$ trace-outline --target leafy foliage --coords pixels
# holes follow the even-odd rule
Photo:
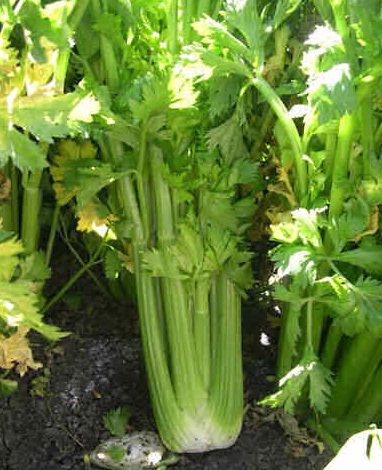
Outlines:
[[[103,421],[106,428],[114,435],[118,437],[122,437],[126,434],[126,430],[127,426],[130,416],[130,410],[126,407],[120,407],[109,411],[104,417]]]
[[[48,272],[45,264],[38,261],[39,256],[32,255],[32,258],[26,258],[24,262],[20,257],[23,252],[23,248],[20,242],[14,237],[10,237],[2,240],[0,244],[0,257],[2,268],[0,278],[0,318],[10,327],[18,327],[22,325],[26,327],[34,329],[50,339],[56,340],[68,334],[61,332],[56,327],[45,324],[39,311],[41,304],[41,300],[39,296],[36,281],[40,281],[46,279]],[[30,266],[33,262],[33,268]]]
[[[309,383],[309,396],[310,406],[320,412],[325,413],[330,395],[331,387],[333,384],[332,373],[323,366],[318,358],[312,350],[307,349],[304,354],[302,360],[285,376],[280,381],[280,390],[271,396],[262,401],[262,403],[274,406],[283,406],[287,412],[294,414],[296,410],[296,405],[301,398],[307,384]]]
[[[43,318],[39,311],[42,304],[42,300],[39,290],[39,285],[48,277],[50,273],[46,266],[44,256],[40,253],[35,253],[23,258],[23,247],[13,234],[0,229],[0,261],[2,268],[0,274],[0,368],[7,370],[14,369],[21,377],[30,369],[36,369],[43,367],[41,363],[34,361],[27,337],[28,331],[32,328],[53,341],[68,335],[55,327],[44,323]],[[17,382],[1,377],[0,382],[0,394],[6,394],[11,393],[17,389]]]

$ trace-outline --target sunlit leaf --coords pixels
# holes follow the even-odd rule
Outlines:
[[[13,123],[18,125],[32,134],[40,140],[46,142],[52,142],[52,137],[64,137],[78,129],[78,122],[88,123],[93,120],[93,116],[99,112],[100,108],[99,104],[91,94],[84,94],[80,91],[58,96],[46,96],[42,95],[22,97],[15,101],[11,115],[9,117]]]
[[[24,280],[17,280],[13,282],[6,281],[0,281],[0,316],[8,325],[13,326],[25,325],[39,332],[50,339],[55,340],[68,335],[68,333],[61,332],[58,328],[44,323],[42,316],[39,312],[38,304],[39,299],[35,291],[35,287],[33,282]]]
[[[0,166],[4,166],[8,161],[10,157],[15,165],[22,170],[28,169],[32,170],[41,169],[47,166],[46,155],[41,147],[13,127],[9,128],[7,120],[3,119],[0,115]]]
[[[262,401],[263,404],[267,404],[273,406],[281,406],[289,413],[294,414],[296,406],[306,386],[308,386],[309,401],[312,408],[322,413],[325,413],[333,384],[332,373],[321,364],[318,358],[310,348],[306,348],[302,360],[279,381],[280,390]]]

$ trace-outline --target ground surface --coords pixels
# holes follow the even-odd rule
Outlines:
[[[95,287],[86,274],[77,284],[67,300],[78,299],[74,308],[60,301],[51,310],[47,319],[74,334],[60,341],[53,350],[37,336],[32,338],[35,345],[36,358],[44,362],[46,368],[21,379],[19,392],[9,397],[0,397],[0,470],[94,470],[84,463],[84,456],[109,436],[102,423],[102,419],[106,412],[117,407],[127,405],[132,413],[131,424],[133,429],[155,429],[150,410],[135,312],[128,304],[110,300]],[[252,406],[247,410],[242,433],[233,448],[204,454],[183,455],[173,469],[272,470],[313,469],[322,470],[329,458],[329,453],[319,454],[316,446],[305,439],[290,439],[291,425],[279,426],[284,420],[278,415],[266,415]],[[274,369],[274,341],[270,335],[270,346],[260,345],[259,340],[268,327],[264,321],[266,311],[255,301],[245,307],[244,356],[246,403],[250,404],[266,395],[271,388]],[[61,286],[76,269],[65,257],[59,260],[55,276],[46,289],[49,296]],[[44,390],[46,384],[44,396],[35,395]]]

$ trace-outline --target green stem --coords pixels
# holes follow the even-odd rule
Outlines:
[[[179,49],[178,24],[178,0],[169,0],[169,5],[167,13],[168,40],[168,45],[170,53],[175,57],[178,53]]]
[[[114,48],[112,43],[104,34],[100,33],[100,46],[102,65],[102,73],[103,77],[100,81],[105,81],[111,93],[116,93],[119,88],[119,69],[118,62],[116,57]],[[103,13],[99,0],[91,0],[91,5],[94,16],[96,22],[100,21],[101,17]]]
[[[313,345],[313,302],[314,301],[310,300],[307,303],[307,313],[306,311],[307,319],[307,324],[306,331],[307,337],[306,339],[308,348],[314,351],[315,349]]]
[[[145,236],[146,241],[148,241],[150,236],[149,219],[149,210],[147,200],[148,193],[145,189],[144,180],[144,172],[147,171],[145,167],[147,147],[147,121],[143,121],[140,138],[137,171],[137,191],[140,209],[141,219]]]
[[[217,314],[217,333],[218,338],[213,362],[211,364],[211,383],[209,396],[211,397],[210,405],[218,424],[229,431],[229,438],[233,445],[241,429],[243,412],[243,384],[241,342],[241,301],[235,287],[223,271],[218,277],[217,284],[218,301]]]
[[[211,2],[210,15],[213,19],[215,19],[217,18],[219,13],[223,8],[223,1],[221,0],[216,0]]]
[[[49,266],[50,264],[51,259],[56,235],[58,229],[60,210],[60,206],[57,202],[56,204],[53,213],[52,221],[48,240],[46,250],[46,265]]]
[[[69,62],[70,52],[70,46],[67,47],[60,50],[55,64],[54,75],[54,86],[57,93],[64,94],[64,88],[67,72]]]
[[[196,16],[196,20],[198,20],[205,14],[206,14],[210,15],[211,3],[211,1],[209,0],[200,0],[195,3],[197,3]]]
[[[10,195],[7,201],[3,201],[0,205],[0,216],[2,223],[2,227],[4,230],[11,231],[17,234],[19,234],[19,188],[19,175],[17,169],[11,160],[9,160],[8,163],[3,170],[5,177],[9,179],[11,184],[11,188]]]
[[[333,166],[332,183],[330,193],[330,200],[329,215],[330,219],[339,217],[341,214],[343,209],[343,205],[347,192],[346,183],[348,180],[349,164],[354,134],[354,116],[351,114],[346,114],[341,117],[339,126],[337,150]]]
[[[89,4],[90,0],[76,0],[76,4],[69,17],[68,23],[72,31],[75,31],[81,20]]]
[[[193,326],[194,330],[195,346],[197,358],[197,362],[201,373],[204,386],[207,390],[209,386],[210,376],[211,344],[211,330],[209,308],[209,297],[211,282],[210,278],[204,278],[206,279],[197,280],[195,284],[195,296],[194,319]]]
[[[146,249],[145,245],[133,244],[134,261],[137,289],[137,297],[139,309],[141,332],[141,337],[145,359],[146,371],[153,409],[159,432],[166,447],[174,451],[184,448],[185,433],[187,426],[185,425],[186,415],[179,409],[172,384],[167,361],[167,354],[165,345],[162,340],[162,335],[158,334],[161,328],[160,318],[158,313],[156,289],[153,277],[142,269],[141,255]]]
[[[351,405],[353,399],[363,380],[363,376],[369,364],[380,341],[380,338],[373,335],[369,332],[365,332],[357,335],[352,339],[349,348],[341,359],[336,378],[336,382],[333,388],[331,397],[327,412],[331,416],[338,418],[342,418],[348,410]]]
[[[97,249],[90,258],[88,262],[82,266],[82,267],[60,290],[44,307],[41,311],[42,316],[63,296],[77,281],[85,272],[89,270],[92,265],[94,265],[101,252],[103,247],[104,247],[105,239],[99,244]]]
[[[41,195],[40,183],[42,175],[42,171],[36,171],[28,175],[27,170],[23,174],[23,203],[22,212],[21,235],[21,239],[25,249],[26,253],[30,254],[38,249],[40,229],[40,225],[39,218],[42,194]]]
[[[380,343],[377,348],[366,369],[362,378],[362,383],[354,396],[351,406],[345,419],[351,421],[361,421],[368,424],[373,421],[382,405],[381,404],[382,370],[381,360],[382,358],[382,343]]]
[[[279,120],[290,142],[291,148],[293,152],[297,179],[297,193],[300,201],[303,200],[307,193],[307,171],[306,164],[303,158],[303,151],[300,137],[297,129],[292,119],[288,116],[288,111],[276,92],[264,78],[260,76],[256,76],[252,80],[253,85],[257,88],[271,107]]]
[[[359,86],[358,95],[359,95],[360,119],[362,130],[361,134],[362,150],[362,173],[361,178],[367,179],[371,177],[371,156],[375,154],[374,141],[373,105],[372,101],[374,88],[373,83],[364,83]]]
[[[331,186],[331,181],[330,177],[334,164],[337,146],[337,133],[328,133],[326,137],[325,146],[325,152],[324,169],[327,176],[325,184],[326,188],[326,192],[329,193]]]
[[[164,277],[161,281],[163,296],[163,311],[168,332],[169,348],[169,355],[171,362],[172,379],[175,393],[180,406],[189,413],[196,414],[200,406],[200,400],[205,401],[205,392],[201,381],[196,355],[190,311],[188,304],[187,285],[178,280]],[[163,250],[170,246],[174,238],[171,201],[171,195],[168,186],[163,179],[160,169],[163,163],[161,152],[158,147],[152,147],[150,151],[151,172],[154,189],[158,247]]]
[[[323,365],[328,369],[332,369],[336,359],[336,355],[338,354],[339,350],[339,346],[340,342],[343,337],[343,334],[340,326],[332,323],[329,328],[328,332],[326,335],[324,347],[321,356]]]

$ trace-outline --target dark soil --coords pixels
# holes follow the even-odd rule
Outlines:
[[[0,470],[69,470],[94,469],[84,462],[84,456],[109,436],[103,425],[103,417],[107,411],[125,405],[131,410],[131,429],[155,429],[148,398],[136,314],[130,304],[112,300],[99,291],[89,277],[84,275],[66,298],[67,302],[60,301],[52,308],[46,320],[74,333],[53,346],[49,345],[36,335],[31,337],[36,359],[44,362],[44,369],[29,373],[20,380],[19,392],[7,397],[0,397]],[[237,470],[242,469],[271,470],[313,469],[322,470],[330,457],[329,451],[319,454],[315,441],[293,437],[286,427],[282,428],[276,415],[258,411],[253,405],[255,401],[263,397],[273,388],[274,379],[275,337],[265,319],[270,306],[256,297],[244,306],[244,357],[246,401],[249,406],[245,418],[242,432],[236,444],[228,449],[202,454],[183,454],[174,469],[220,469]],[[46,292],[50,297],[78,269],[64,256],[58,260],[53,279],[46,285]],[[268,346],[260,344],[261,333],[266,333],[270,342]],[[74,308],[68,305],[74,298],[80,303]]]

